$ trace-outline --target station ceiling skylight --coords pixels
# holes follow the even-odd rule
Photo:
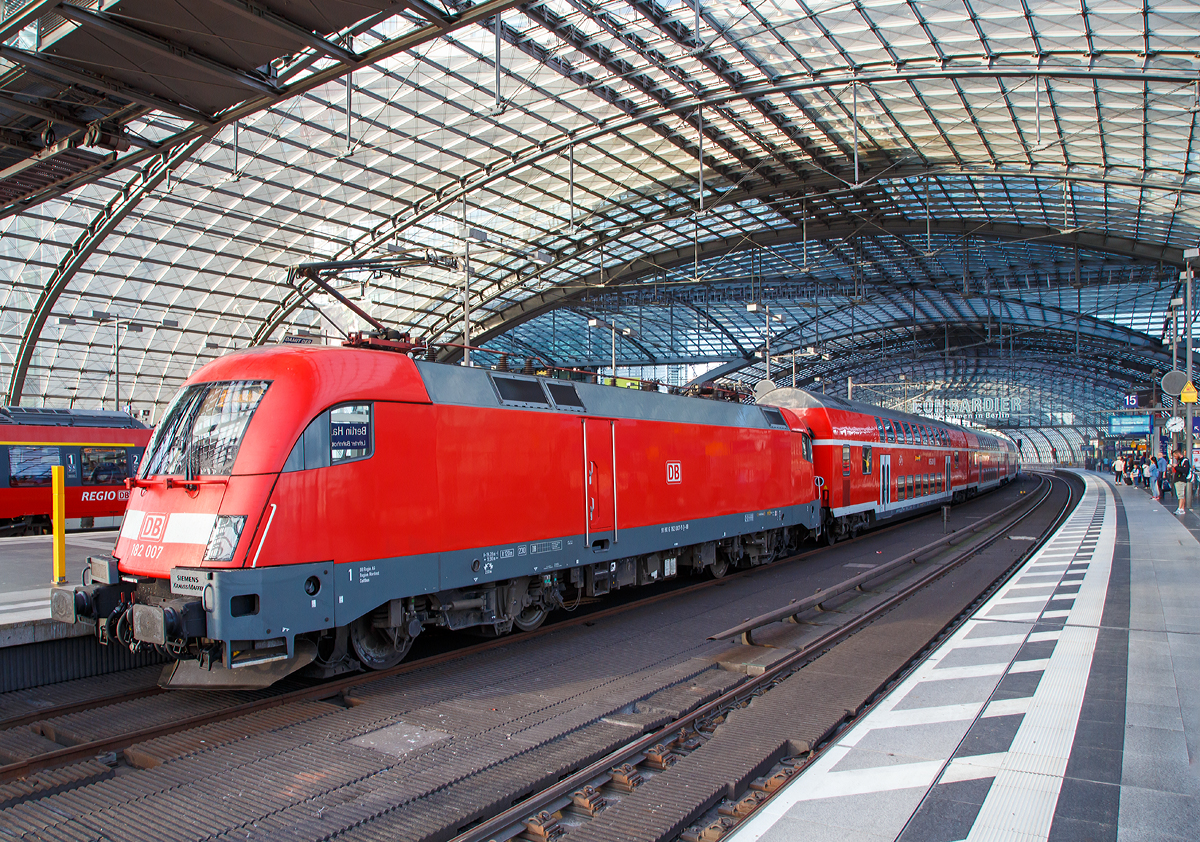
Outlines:
[[[120,402],[153,414],[200,365],[235,348],[358,326],[310,285],[287,283],[291,265],[419,252],[446,258],[396,274],[345,273],[342,289],[376,317],[425,341],[481,344],[496,352],[562,365],[608,366],[612,343],[587,325],[595,313],[635,330],[618,345],[618,367],[691,377],[763,378],[764,321],[745,306],[760,300],[784,319],[772,325],[771,353],[797,357],[797,382],[846,393],[847,381],[934,384],[947,395],[1002,389],[1039,396],[1042,420],[1068,410],[1090,418],[1171,366],[1169,303],[1177,297],[1184,250],[1200,242],[1198,17],[1188,5],[1151,7],[1113,0],[1089,4],[890,0],[476,3],[368,0],[336,2],[5,2],[0,30],[0,390],[22,405],[111,407],[117,398],[114,341],[120,358]],[[472,326],[464,337],[464,284]]]

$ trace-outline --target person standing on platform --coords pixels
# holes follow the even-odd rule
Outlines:
[[[1120,484],[1122,482],[1124,470],[1124,460],[1119,454],[1113,464],[1114,480],[1115,484]]]
[[[1160,471],[1157,459],[1152,458],[1147,462],[1146,469],[1150,492],[1154,500],[1161,500],[1160,475]]]
[[[1160,479],[1160,496],[1170,496],[1173,492],[1172,488],[1171,467],[1166,455],[1160,453],[1158,460]]]
[[[1148,490],[1151,488],[1152,460],[1145,458],[1142,461],[1142,485]]]
[[[1174,490],[1178,501],[1175,515],[1185,515],[1185,503],[1187,491],[1191,478],[1191,465],[1181,448],[1175,451],[1174,474]]]

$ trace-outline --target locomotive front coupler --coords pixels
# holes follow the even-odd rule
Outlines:
[[[124,581],[118,570],[116,559],[106,556],[88,557],[88,565],[84,572],[84,585],[54,587],[51,591],[51,616],[54,621],[71,624],[108,618],[120,603],[132,601],[138,588],[137,581]]]

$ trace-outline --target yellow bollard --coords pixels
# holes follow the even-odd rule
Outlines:
[[[52,584],[63,585],[67,583],[65,565],[65,495],[64,466],[52,466],[52,514],[53,536],[53,573]]]

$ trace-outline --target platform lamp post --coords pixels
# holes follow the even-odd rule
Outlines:
[[[1193,248],[1184,251],[1186,267],[1185,315],[1184,322],[1186,333],[1186,375],[1188,384],[1193,386],[1193,325],[1194,319],[1192,291],[1193,261],[1200,256],[1200,249]],[[1190,509],[1192,501],[1192,458],[1194,438],[1193,428],[1194,410],[1194,403],[1188,402],[1187,407],[1185,433],[1186,449],[1185,453],[1189,467],[1189,480],[1185,485],[1185,509]]]
[[[120,381],[120,332],[123,324],[127,333],[141,333],[146,325],[146,321],[136,321],[127,317],[96,310],[92,310],[91,318],[102,324],[111,321],[114,326],[113,351],[113,365],[115,392],[114,397],[114,410],[120,411],[120,398],[121,394]],[[178,328],[178,320],[162,319],[160,323],[161,327]],[[59,319],[60,323],[74,323],[74,319]]]
[[[760,307],[763,309],[765,316],[765,326],[764,335],[765,339],[764,350],[764,357],[766,369],[766,377],[767,381],[771,382],[771,371],[770,340],[771,324],[772,320],[780,323],[784,322],[782,316],[777,314],[773,318],[770,312],[769,304],[754,302],[747,303],[747,312],[758,312]]]
[[[634,332],[631,328],[619,329],[614,324],[594,317],[588,320],[589,327],[597,327],[601,326],[609,328],[611,339],[611,356],[612,378],[612,385],[616,386],[617,375],[616,358],[616,338],[619,330],[622,335],[628,337],[633,336]]]

